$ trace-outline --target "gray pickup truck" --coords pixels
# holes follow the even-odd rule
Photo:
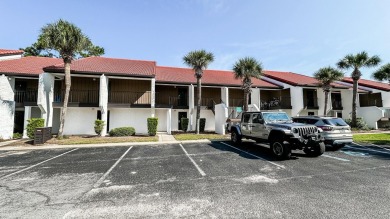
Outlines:
[[[252,139],[259,143],[260,142],[269,143],[272,154],[279,159],[289,159],[291,156],[291,150],[300,149],[310,156],[321,156],[325,151],[325,145],[320,134],[320,129],[313,125],[307,125],[300,123],[294,123],[285,112],[277,111],[261,111],[259,112],[246,112],[242,113],[241,121],[236,124],[231,126],[231,139],[234,144],[240,144],[242,139],[243,138]]]

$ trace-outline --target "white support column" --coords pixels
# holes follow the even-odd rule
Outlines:
[[[169,134],[170,136],[172,129],[172,109],[168,109],[167,112],[167,134]]]
[[[54,100],[54,83],[55,79],[53,75],[49,73],[44,73],[40,75],[39,76],[38,89],[38,93],[37,104],[41,111],[41,116],[45,121],[45,126],[48,127],[52,127],[53,117],[53,109],[52,104]]]
[[[107,125],[109,121],[107,121],[108,107],[108,79],[104,74],[100,76],[100,84],[99,101],[99,105],[101,112],[101,120],[104,121],[104,125],[105,124],[102,131],[102,136],[105,136],[107,133]]]
[[[258,88],[251,88],[251,105],[256,105],[259,109],[260,107],[260,89]]]
[[[221,90],[221,100],[225,103],[226,107],[229,107],[229,89],[226,87],[222,87]]]
[[[154,77],[151,81],[151,117],[155,117],[155,79]]]
[[[13,135],[14,121],[15,108],[14,93],[13,89],[15,80],[13,77],[6,77],[5,75],[1,75],[0,78],[0,138],[7,139],[11,139]]]
[[[196,114],[195,116],[194,101],[194,96],[195,98],[194,91],[194,85],[190,84],[188,88],[189,90],[188,95],[190,96],[188,97],[189,103],[189,130],[192,131],[195,129],[194,123]]]
[[[32,107],[30,106],[25,106],[24,119],[23,137],[24,138],[28,138],[27,134],[27,130],[26,130],[28,123],[28,121],[31,117],[31,111]]]

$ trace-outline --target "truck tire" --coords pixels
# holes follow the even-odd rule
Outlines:
[[[325,152],[326,148],[324,142],[319,142],[321,143],[316,143],[318,144],[314,147],[310,149],[305,149],[304,152],[308,155],[313,157],[317,157],[322,155]]]
[[[242,137],[238,132],[237,130],[232,130],[231,135],[231,140],[233,143],[233,144],[237,145],[241,143],[242,141]]]
[[[286,144],[282,141],[284,140],[274,140],[270,142],[270,146],[271,152],[277,159],[290,159],[291,155],[291,148],[289,144]]]

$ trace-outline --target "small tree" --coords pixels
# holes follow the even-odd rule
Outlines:
[[[27,128],[26,126],[27,135],[30,139],[34,139],[35,135],[35,129],[37,128],[44,127],[44,121],[46,121],[42,118],[32,118],[28,120]]]
[[[152,117],[147,119],[148,134],[151,136],[155,136],[157,132],[158,120],[158,118]]]
[[[377,80],[382,81],[387,81],[389,84],[390,86],[390,63],[384,65],[372,74],[372,77]]]
[[[242,81],[242,88],[244,92],[244,112],[248,111],[249,99],[249,95],[251,92],[252,81],[252,77],[256,78],[260,78],[262,74],[262,66],[260,62],[259,62],[255,59],[251,57],[246,57],[241,59],[240,59],[235,63],[233,67],[234,77],[237,79],[241,79]]]
[[[186,56],[183,57],[184,63],[191,67],[194,71],[195,72],[195,76],[197,79],[197,104],[196,125],[196,134],[199,134],[199,129],[201,101],[201,79],[203,75],[203,70],[207,69],[208,65],[212,62],[214,61],[214,55],[211,53],[207,52],[204,50],[197,50],[189,52]]]
[[[368,57],[368,53],[364,51],[359,53],[355,55],[351,54],[347,55],[337,63],[337,66],[342,69],[353,69],[351,76],[353,80],[353,89],[352,110],[352,121],[351,125],[352,127],[356,127],[357,118],[356,113],[357,110],[356,105],[358,82],[361,76],[360,68],[365,67],[372,67],[376,66],[380,63],[381,59],[377,56]]]
[[[101,136],[105,123],[103,120],[95,120],[95,124],[94,128],[95,132],[98,136]]]
[[[340,80],[343,78],[344,74],[340,71],[329,66],[330,67],[325,67],[318,70],[314,75],[314,76],[319,82],[325,94],[325,100],[324,113],[324,117],[327,113],[327,107],[328,103],[329,93],[331,89],[331,84],[335,81]]]

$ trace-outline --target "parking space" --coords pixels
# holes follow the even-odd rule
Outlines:
[[[364,217],[373,216],[380,218],[390,213],[386,203],[390,197],[389,170],[390,149],[385,147],[351,144],[338,151],[327,150],[323,156],[315,158],[309,157],[298,151],[294,152],[292,160],[278,161],[273,159],[268,148],[248,142],[236,147],[228,142],[214,142],[210,143],[197,143],[114,147],[19,151],[0,151],[0,191],[3,195],[0,199],[1,212],[0,217],[37,217],[51,215],[55,217],[76,218],[81,217],[148,217],[191,217],[200,216],[211,217],[215,216],[238,217],[324,217],[323,213],[330,217]]]

